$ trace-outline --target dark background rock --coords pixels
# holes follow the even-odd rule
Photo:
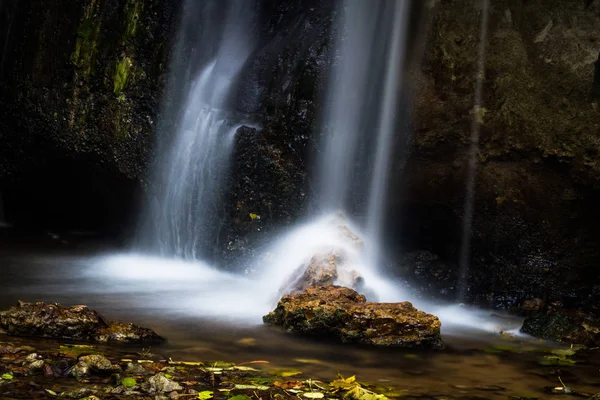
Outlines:
[[[77,0],[73,1],[7,0],[0,3],[0,152],[0,191],[3,195],[7,220],[22,226],[105,230],[109,234],[118,234],[130,223],[138,202],[136,197],[152,149],[154,125],[157,121],[160,99],[179,0]]]
[[[251,250],[271,239],[276,230],[288,227],[300,217],[308,214],[313,194],[310,182],[312,160],[316,157],[320,140],[317,123],[320,116],[320,102],[325,93],[326,76],[330,66],[330,50],[334,4],[333,0],[272,0],[263,2],[262,15],[264,19],[261,35],[262,40],[241,80],[255,82],[259,93],[257,104],[252,110],[247,109],[247,104],[237,105],[241,110],[253,112],[258,123],[258,128],[243,127],[237,133],[235,151],[233,157],[229,194],[226,198],[225,228],[220,241],[221,257],[228,262],[246,259],[252,254]],[[250,213],[258,215],[261,219],[251,219]]]
[[[598,268],[600,231],[598,226],[600,190],[599,142],[600,114],[597,101],[589,95],[600,45],[597,28],[600,23],[600,5],[596,2],[586,7],[583,2],[501,0],[492,3],[487,46],[486,73],[483,89],[483,106],[485,110],[481,132],[474,203],[473,236],[468,301],[510,308],[529,298],[560,300],[575,306],[595,306],[600,292],[594,286],[600,279]],[[398,174],[390,195],[389,246],[402,252],[423,249],[431,251],[456,268],[458,264],[464,204],[481,15],[480,3],[467,0],[439,1],[429,31],[423,63],[415,76],[413,148],[403,172]]]

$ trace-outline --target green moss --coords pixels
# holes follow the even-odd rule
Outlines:
[[[132,377],[127,377],[123,379],[122,378],[121,384],[126,387],[130,388],[136,386],[137,384],[136,379]]]
[[[132,38],[136,35],[141,12],[143,8],[143,4],[135,0],[129,0],[126,4],[124,9],[125,17],[125,27],[124,42]]]
[[[113,77],[113,90],[116,95],[123,91],[126,85],[130,75],[132,65],[133,65],[132,61],[129,57],[125,57],[118,62],[117,63]]]
[[[90,76],[93,71],[93,66],[94,60],[98,47],[98,40],[101,24],[96,22],[94,18],[86,18],[81,23],[78,29],[75,49],[71,56],[71,62],[76,66],[82,69],[85,77]]]

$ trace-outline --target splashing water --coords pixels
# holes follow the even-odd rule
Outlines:
[[[83,260],[77,268],[79,276],[85,282],[75,281],[71,290],[77,293],[84,291],[91,294],[97,293],[108,298],[112,295],[129,308],[144,310],[173,317],[178,315],[205,318],[241,326],[261,325],[262,317],[273,309],[281,295],[280,287],[297,267],[304,253],[320,249],[319,238],[324,238],[331,244],[330,238],[335,237],[332,232],[328,232],[328,219],[322,219],[315,223],[308,224],[284,237],[281,242],[264,262],[263,269],[257,273],[247,275],[226,273],[200,261],[176,260],[131,253],[105,256]],[[519,322],[492,316],[490,312],[464,306],[439,304],[412,298],[410,294],[402,291],[396,283],[377,274],[370,275],[366,273],[365,279],[378,297],[378,301],[388,302],[411,301],[416,307],[439,317],[442,322],[442,333],[446,335],[469,336],[480,332],[495,333],[502,331],[518,334]],[[68,291],[68,285],[61,279],[60,286],[61,293]],[[316,235],[314,241],[307,243],[305,234],[312,233]],[[68,277],[73,278],[72,271]]]

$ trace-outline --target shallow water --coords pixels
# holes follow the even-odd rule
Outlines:
[[[574,357],[577,362],[573,367],[545,366],[537,364],[555,345],[530,338],[493,333],[489,326],[502,326],[504,330],[518,329],[519,320],[481,310],[436,306],[444,327],[443,332],[448,349],[441,352],[417,352],[398,349],[375,349],[309,340],[263,326],[259,318],[272,307],[272,293],[265,289],[263,282],[224,273],[201,264],[179,263],[128,255],[109,254],[81,246],[77,249],[57,245],[36,250],[26,246],[3,246],[0,255],[1,274],[0,309],[14,305],[17,300],[59,302],[65,305],[85,304],[100,311],[108,318],[129,321],[151,328],[169,339],[167,344],[151,350],[163,357],[189,361],[215,360],[239,363],[255,360],[270,361],[264,368],[293,368],[302,371],[305,378],[332,380],[340,373],[345,376],[356,375],[358,379],[393,388],[399,394],[437,398],[467,398],[504,399],[517,394],[534,394],[541,398],[567,398],[567,395],[551,395],[542,390],[548,386],[560,386],[559,377],[576,392],[593,393],[600,392],[600,358],[596,352]],[[462,319],[468,322],[461,325],[455,321]]]

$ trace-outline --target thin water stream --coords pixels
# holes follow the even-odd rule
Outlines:
[[[470,144],[468,156],[468,166],[467,173],[462,232],[462,236],[459,260],[460,265],[458,289],[458,301],[461,302],[465,300],[468,283],[468,276],[471,252],[471,233],[474,209],[474,198],[479,150],[479,140],[481,125],[483,121],[483,85],[485,78],[485,61],[487,38],[489,19],[489,0],[483,0],[481,13],[482,17],[480,33],[480,40],[478,52],[478,58],[476,82],[474,95],[473,118],[471,127]]]

